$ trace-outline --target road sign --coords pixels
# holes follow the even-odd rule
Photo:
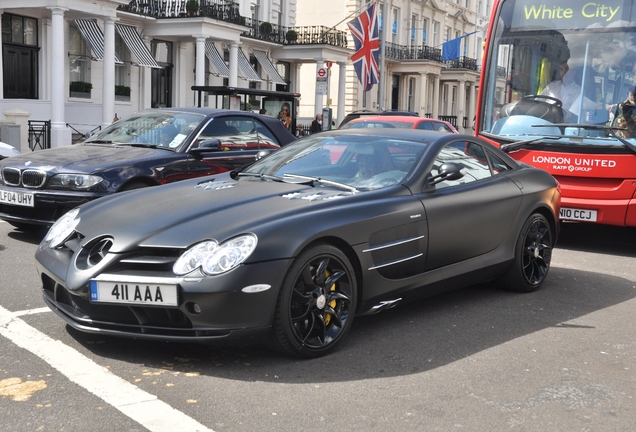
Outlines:
[[[319,68],[317,72],[317,76],[321,78],[326,76],[327,74],[327,70],[324,68]]]
[[[330,61],[326,61],[326,66],[327,68],[331,68],[332,66],[332,62]]]

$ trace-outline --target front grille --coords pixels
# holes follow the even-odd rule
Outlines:
[[[20,186],[20,180],[21,174],[19,169],[9,167],[5,167],[3,170],[3,176],[5,184],[12,186]]]
[[[92,303],[82,296],[70,294],[62,285],[58,284],[46,275],[42,275],[43,287],[43,292],[46,298],[68,317],[72,321],[78,324],[96,329],[119,331],[131,334],[139,334],[188,337],[197,336],[198,332],[193,329],[192,323],[180,309],[136,306],[132,305],[113,305]]]
[[[5,184],[11,186],[22,186],[28,188],[41,188],[46,182],[46,173],[43,171],[32,169],[26,169],[22,170],[12,167],[5,167],[2,172]]]
[[[40,188],[45,184],[46,180],[46,173],[42,171],[30,169],[22,171],[22,185],[27,188]]]

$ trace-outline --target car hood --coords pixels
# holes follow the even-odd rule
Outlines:
[[[102,169],[110,165],[121,165],[123,161],[146,158],[151,157],[159,152],[164,152],[168,151],[149,148],[142,148],[126,146],[106,145],[85,145],[82,144],[33,152],[27,154],[15,155],[3,162],[5,166],[26,167],[34,169],[42,169],[46,171],[84,173],[90,173],[97,169]]]
[[[80,214],[81,221],[76,230],[85,236],[86,242],[103,235],[113,236],[114,243],[109,251],[113,253],[129,251],[140,246],[152,246],[184,248],[202,240],[213,238],[220,241],[248,232],[254,232],[270,224],[289,218],[296,217],[309,210],[316,211],[321,206],[327,209],[337,201],[355,199],[350,192],[335,189],[243,178],[237,181],[225,174],[209,178],[188,180],[162,186],[116,194],[84,205]]]

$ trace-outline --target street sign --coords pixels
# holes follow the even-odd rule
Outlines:
[[[327,73],[327,70],[323,68],[319,68],[317,72],[317,76],[321,78],[324,77],[326,77]]]
[[[331,68],[333,63],[330,61],[326,61],[326,66],[327,68]]]

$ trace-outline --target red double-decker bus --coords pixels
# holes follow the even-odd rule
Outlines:
[[[494,3],[486,41],[475,125],[476,134],[498,145],[517,160],[545,169],[560,182],[562,194],[561,219],[622,226],[636,226],[636,3],[632,0],[605,0],[599,1],[559,0],[499,0]]]

